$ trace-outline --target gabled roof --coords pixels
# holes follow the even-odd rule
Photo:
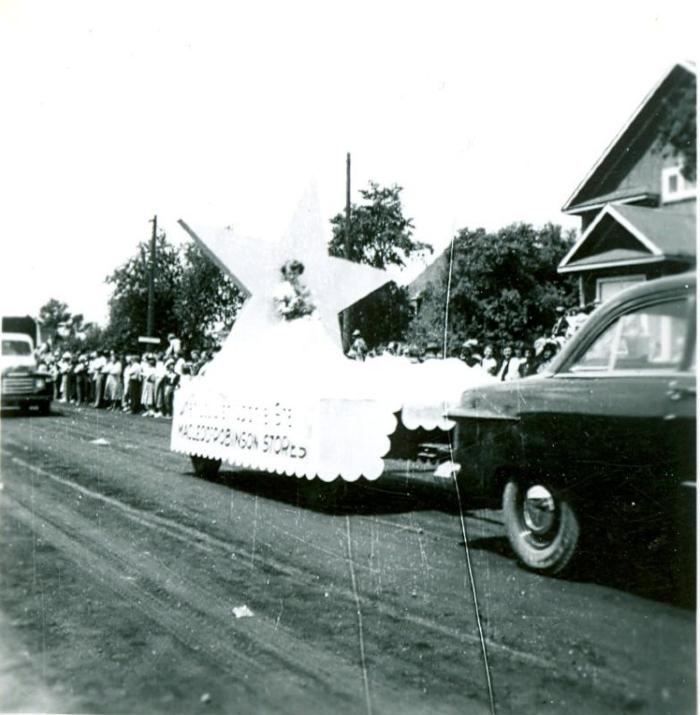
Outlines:
[[[559,264],[559,273],[618,265],[628,265],[663,261],[675,259],[693,264],[696,254],[696,228],[694,215],[677,213],[669,210],[627,205],[610,205],[602,210]],[[603,231],[610,227],[612,221],[622,228],[630,238],[623,244],[603,245],[597,251],[595,244],[603,239]]]
[[[443,278],[449,262],[449,246],[439,255],[415,278],[408,284],[409,295],[413,298],[418,296],[432,283],[436,283],[442,285]]]
[[[695,80],[696,70],[693,62],[680,62],[671,66],[648,94],[568,199],[562,208],[562,212],[571,212],[593,202],[601,197],[596,195],[596,190],[624,156],[629,153],[632,146],[651,121],[660,120],[660,113],[655,110],[662,97],[680,83]]]

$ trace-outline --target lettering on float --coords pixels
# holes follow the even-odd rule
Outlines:
[[[305,459],[308,451],[306,446],[292,436],[294,424],[295,410],[278,402],[253,405],[248,403],[226,400],[221,397],[201,400],[197,400],[196,396],[191,396],[183,403],[178,412],[177,433],[183,438],[191,442],[217,445],[238,450],[297,459]]]

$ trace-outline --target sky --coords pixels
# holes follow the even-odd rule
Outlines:
[[[178,2],[174,0],[128,2],[0,0],[0,67],[3,107],[0,117],[0,310],[5,314],[34,314],[52,297],[67,303],[71,311],[105,324],[110,290],[104,278],[135,253],[138,242],[149,239],[153,214],[175,244],[188,240],[176,223],[180,217],[192,225],[230,226],[246,236],[282,236],[305,188],[314,180],[328,218],[344,208],[346,151],[352,154],[352,198],[371,181],[402,186],[404,213],[415,221],[415,237],[442,250],[459,227],[496,229],[513,222],[578,224],[559,209],[661,75],[677,60],[696,59],[698,3],[690,1],[590,0],[585,3],[545,2],[454,2],[324,1]]]

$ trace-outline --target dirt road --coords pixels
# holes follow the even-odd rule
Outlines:
[[[511,557],[497,511],[469,511],[464,520],[467,549],[452,487],[393,464],[395,469],[377,482],[337,487],[285,477],[226,472],[216,482],[194,478],[188,460],[169,451],[169,422],[65,406],[46,418],[5,416],[2,422],[2,458],[0,592],[0,703],[2,711],[64,712],[489,713],[492,700],[498,713],[689,713],[695,711],[695,612],[670,592],[665,572],[651,557],[616,560],[601,552],[599,575],[587,581],[540,578],[519,568]]]

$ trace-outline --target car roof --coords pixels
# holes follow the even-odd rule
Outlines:
[[[578,346],[582,340],[586,340],[591,328],[595,330],[595,326],[605,322],[610,314],[617,313],[623,306],[632,305],[646,298],[657,296],[663,298],[664,294],[672,294],[680,289],[695,292],[696,288],[696,273],[692,271],[643,282],[622,291],[596,309],[591,315],[587,322],[564,346],[558,355],[551,362],[551,372],[556,373],[563,364],[567,362],[572,353],[578,350]]]

